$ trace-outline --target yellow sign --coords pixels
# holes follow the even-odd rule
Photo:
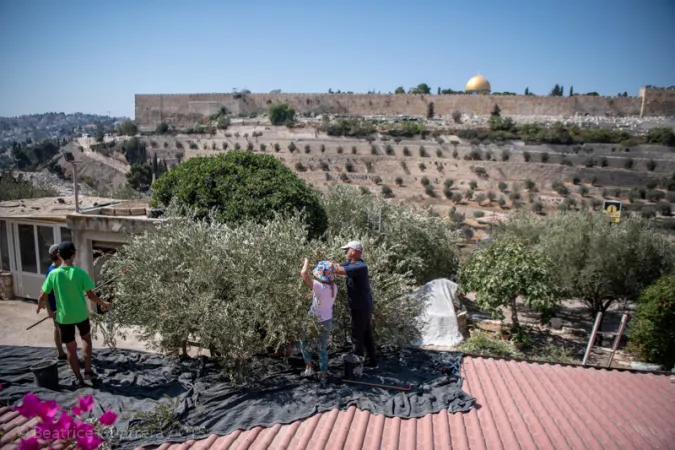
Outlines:
[[[622,206],[622,202],[618,201],[605,201],[603,206],[603,210],[606,215],[611,219],[609,220],[616,223],[620,222],[621,212]]]

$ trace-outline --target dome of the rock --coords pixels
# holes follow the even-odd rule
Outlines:
[[[489,81],[484,77],[479,74],[470,79],[467,83],[465,87],[465,91],[469,92],[476,91],[484,91],[491,92],[491,87]]]

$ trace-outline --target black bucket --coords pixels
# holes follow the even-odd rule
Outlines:
[[[358,356],[350,353],[343,356],[344,368],[344,378],[348,380],[355,380],[361,378],[363,372],[363,368],[364,358]]]
[[[47,389],[54,390],[58,389],[59,384],[58,367],[58,360],[47,360],[30,367],[30,369],[34,376],[36,385]]]

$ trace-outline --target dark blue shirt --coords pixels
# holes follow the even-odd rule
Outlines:
[[[52,311],[56,312],[56,303],[54,291],[52,290],[48,297],[50,306]],[[48,277],[50,272],[56,268],[54,265],[50,265],[47,271],[47,273],[45,279]]]
[[[367,266],[363,260],[352,262],[346,261],[340,264],[345,269],[346,275],[346,282],[349,307],[354,310],[372,311],[373,307],[373,302]]]

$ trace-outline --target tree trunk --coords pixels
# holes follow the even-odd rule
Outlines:
[[[511,312],[512,324],[514,328],[518,328],[519,327],[519,323],[517,313],[516,296],[512,297],[510,302]]]

